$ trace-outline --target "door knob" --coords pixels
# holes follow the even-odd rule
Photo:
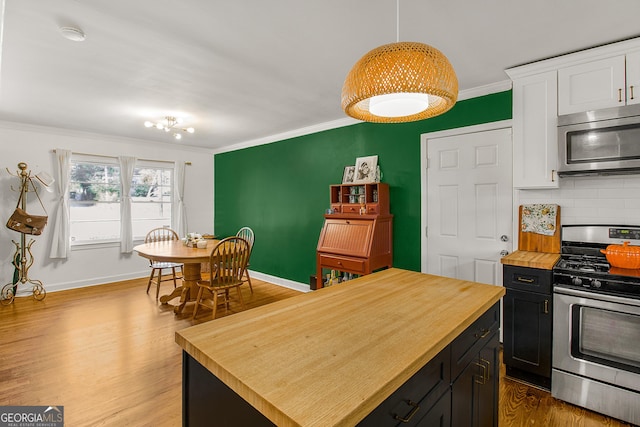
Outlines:
[[[500,238],[501,241],[504,242],[508,242],[509,240],[508,236],[506,235],[502,235]]]
[[[506,250],[502,250],[500,253],[501,256],[505,256],[509,254],[510,253]]]

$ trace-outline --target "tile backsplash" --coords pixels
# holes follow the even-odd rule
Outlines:
[[[541,203],[554,203],[561,206],[561,224],[605,224],[628,225],[640,225],[640,175],[620,175],[618,176],[601,176],[560,178],[560,185],[558,189],[518,190],[518,204]]]

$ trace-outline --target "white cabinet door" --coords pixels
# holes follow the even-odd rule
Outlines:
[[[640,103],[640,50],[626,55],[626,74],[627,96],[626,95],[627,104],[636,104]]]
[[[518,188],[558,188],[558,182],[556,174],[558,157],[557,128],[557,75],[555,71],[551,71],[515,79],[513,83],[513,187]]]
[[[625,105],[625,55],[617,56],[564,68],[558,69],[558,114],[561,115]]]

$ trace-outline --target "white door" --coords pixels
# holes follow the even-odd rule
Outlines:
[[[478,127],[457,130],[456,135],[433,137],[425,134],[423,141],[426,145],[427,160],[426,179],[426,220],[426,254],[423,250],[423,271],[432,274],[502,286],[502,267],[500,260],[502,251],[510,252],[512,247],[513,192],[512,187],[512,140],[510,127],[481,131],[477,131]]]

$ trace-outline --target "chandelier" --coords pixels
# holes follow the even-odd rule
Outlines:
[[[341,105],[346,114],[357,119],[370,122],[387,123],[409,122],[429,118],[442,114],[452,108],[456,102],[458,94],[458,82],[454,69],[444,54],[434,47],[418,42],[398,42],[378,47],[365,54],[353,67],[346,78],[342,90]],[[397,0],[397,38],[399,41],[399,0]]]
[[[182,136],[181,132],[194,133],[196,130],[192,127],[185,128],[181,127],[182,119],[171,116],[166,116],[163,120],[154,123],[150,121],[145,121],[144,126],[148,128],[152,128],[153,127],[157,129],[162,130],[168,133],[172,131],[174,139],[180,140]]]

